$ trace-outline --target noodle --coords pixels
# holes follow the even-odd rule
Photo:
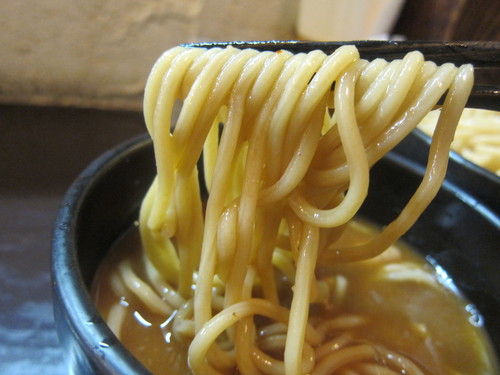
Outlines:
[[[478,165],[500,176],[500,112],[466,108],[459,122],[451,148],[465,158]],[[419,129],[431,137],[435,127],[435,113],[430,112],[418,125]]]
[[[329,299],[332,304],[343,299],[347,293],[345,276],[321,280],[316,273],[318,261],[333,263],[359,261],[379,255],[409,229],[436,194],[444,178],[450,143],[473,82],[473,67],[437,66],[415,51],[391,63],[380,59],[370,62],[361,59],[355,46],[343,46],[328,56],[320,51],[294,55],[286,51],[260,53],[254,50],[185,48],[180,46],[167,51],[154,66],[145,89],[144,114],[148,130],[154,142],[157,176],[142,204],[139,227],[146,258],[146,272],[154,285],[147,287],[126,262],[119,267],[122,280],[151,310],[166,316],[172,314],[173,336],[188,346],[188,363],[193,374],[239,373],[244,374],[331,374],[337,370],[355,374],[394,373],[423,373],[412,360],[368,341],[357,342],[348,331],[368,323],[365,317],[348,313],[322,321],[309,320],[311,304]],[[447,92],[433,139],[426,173],[418,189],[398,217],[373,239],[346,247],[336,243],[344,228],[356,215],[369,191],[369,169],[408,134]],[[426,276],[410,269],[387,266],[381,276],[400,282],[416,277],[433,286]],[[197,162],[201,155],[208,199],[205,207],[199,181]],[[173,114],[175,104],[183,104],[177,119]]]

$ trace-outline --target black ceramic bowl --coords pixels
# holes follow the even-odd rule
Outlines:
[[[68,191],[56,222],[53,240],[52,269],[55,319],[59,336],[72,372],[80,374],[148,374],[147,370],[122,346],[97,312],[89,293],[90,286],[99,264],[117,238],[137,219],[139,204],[155,174],[152,144],[145,136],[133,140],[105,154],[88,167]],[[405,237],[406,241],[436,261],[454,281],[459,290],[476,306],[482,315],[496,351],[500,353],[500,221],[497,206],[493,207],[500,185],[495,177],[482,178],[474,167],[452,159],[448,179],[431,205]],[[409,198],[420,181],[423,171],[422,161],[426,152],[426,141],[417,134],[412,134],[405,142],[373,168],[370,194],[362,209],[362,214],[376,223],[385,224],[392,220]],[[480,182],[480,197],[476,196],[477,190],[476,182]]]

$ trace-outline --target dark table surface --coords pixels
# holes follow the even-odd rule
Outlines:
[[[22,374],[53,375],[68,373],[55,330],[52,306],[50,271],[50,243],[53,224],[61,201],[69,185],[90,162],[106,150],[132,137],[145,132],[142,115],[136,112],[120,112],[84,109],[16,106],[2,105],[0,109],[0,374]]]

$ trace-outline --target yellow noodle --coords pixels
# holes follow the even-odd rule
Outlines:
[[[347,279],[341,275],[317,281],[315,272],[318,261],[353,261],[374,257],[388,247],[412,225],[435,195],[443,180],[448,152],[455,126],[472,85],[472,68],[468,66],[458,69],[450,64],[440,66],[424,61],[422,54],[414,51],[402,59],[390,62],[379,59],[370,62],[360,59],[355,46],[343,46],[329,56],[320,51],[293,55],[287,51],[269,52],[232,48],[212,49],[176,47],[166,52],[154,66],[145,88],[144,113],[147,128],[154,142],[157,176],[145,197],[140,212],[140,231],[146,258],[146,275],[154,287],[148,289],[126,263],[120,268],[124,283],[152,310],[172,317],[173,336],[178,341],[189,344],[188,361],[193,374],[223,374],[237,371],[245,375],[265,373],[270,375],[329,374],[338,369],[369,374],[380,370],[390,373],[398,368],[417,369],[411,361],[363,342],[354,341],[350,332],[367,321],[363,315],[336,316],[313,325],[309,318],[309,306],[315,302],[338,303],[348,292]],[[428,167],[420,186],[399,216],[379,235],[367,242],[348,247],[337,247],[336,242],[348,222],[355,217],[367,195],[369,186],[369,168],[400,142],[436,104],[445,91],[449,90],[431,148]],[[209,193],[205,209],[199,184],[197,163],[202,154],[206,188]],[[388,266],[385,270],[400,280],[416,276]],[[376,363],[377,357],[398,358],[387,367]],[[180,114],[174,119],[174,107],[180,104]],[[283,295],[283,285],[292,287]],[[264,325],[256,323],[258,319],[267,319]]]
[[[119,266],[120,274],[125,284],[151,311],[160,314],[170,315],[173,311],[171,307],[160,298],[150,286],[136,275],[132,269],[129,261],[123,261]]]
[[[445,177],[449,150],[457,123],[472,86],[472,66],[464,66],[455,77],[448,94],[431,145],[427,168],[421,184],[406,206],[396,219],[388,225],[384,231],[373,240],[368,243],[351,248],[337,249],[323,253],[336,258],[340,261],[346,261],[350,259],[366,259],[376,256],[386,249],[412,226],[437,193]]]
[[[302,371],[302,355],[308,314],[312,280],[313,280],[318,250],[318,228],[305,224],[302,236],[301,252],[297,261],[297,269],[294,290],[294,295],[290,309],[289,326],[287,333],[287,340],[285,350],[285,372],[290,375],[297,374]]]
[[[332,352],[340,349],[344,347],[349,344],[352,340],[352,335],[349,333],[344,333],[324,343],[315,350],[315,358],[319,361]]]
[[[125,306],[123,306],[120,302],[114,304],[110,309],[108,314],[107,319],[109,327],[116,337],[120,338],[123,324],[127,310]]]
[[[377,353],[370,345],[364,344],[359,345],[349,346],[333,352],[319,362],[312,373],[312,375],[326,375],[333,374],[338,369],[342,367],[359,361],[372,360],[376,360],[377,356]]]

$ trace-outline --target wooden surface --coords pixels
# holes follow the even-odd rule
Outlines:
[[[405,35],[407,39],[418,40],[444,40],[448,41],[471,40],[489,40],[500,41],[500,1],[496,0],[407,0],[400,17],[394,29],[394,33]]]

